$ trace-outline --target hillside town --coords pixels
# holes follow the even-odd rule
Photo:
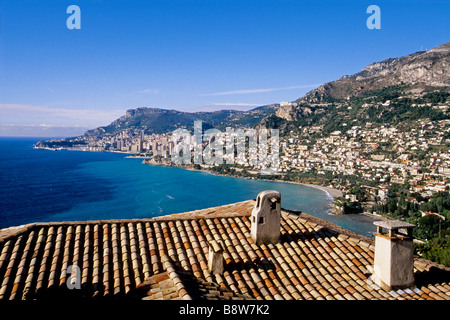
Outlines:
[[[414,128],[406,132],[392,126],[378,126],[368,121],[364,126],[353,126],[345,132],[335,131],[329,135],[317,138],[312,136],[321,130],[321,126],[300,128],[297,133],[292,132],[280,138],[280,163],[278,171],[272,178],[291,181],[293,176],[304,174],[314,178],[308,181],[321,183],[343,191],[347,200],[351,202],[361,201],[357,195],[349,193],[356,182],[364,189],[369,201],[385,201],[389,193],[389,187],[394,184],[407,185],[411,193],[418,193],[427,198],[436,192],[448,190],[450,173],[450,155],[447,137],[450,127],[450,120],[433,121],[419,120]],[[147,163],[173,165],[170,159],[177,141],[173,141],[171,133],[146,135],[142,129],[132,129],[128,128],[115,135],[104,135],[100,138],[83,136],[72,139],[64,148],[87,151],[106,152],[122,152],[134,157],[148,158]],[[250,157],[239,159],[229,169],[219,173],[258,177],[260,166],[251,164]],[[202,164],[194,168],[217,171],[224,168],[221,164]],[[46,144],[42,142],[35,147],[46,148]],[[56,140],[51,146],[57,149]],[[249,150],[251,154],[256,150]],[[299,177],[298,182],[303,182]]]
[[[450,150],[440,151],[441,147],[447,145],[443,134],[450,129],[450,120],[443,120],[438,122],[419,121],[417,128],[412,128],[410,132],[403,132],[394,127],[377,127],[368,122],[364,127],[356,126],[345,132],[337,131],[332,132],[328,137],[318,138],[312,146],[309,137],[314,128],[304,128],[300,134],[291,134],[280,144],[284,153],[281,157],[280,171],[285,173],[314,171],[318,175],[325,175],[329,172],[333,175],[354,176],[363,180],[376,182],[375,186],[367,188],[372,198],[377,198],[382,201],[386,198],[389,184],[409,184],[411,192],[419,192],[426,196],[431,196],[432,192],[446,191],[448,184],[448,178],[450,174]],[[420,152],[426,152],[426,156],[419,158]],[[345,185],[333,185],[338,188],[345,188]],[[351,197],[352,201],[357,201],[356,197]]]

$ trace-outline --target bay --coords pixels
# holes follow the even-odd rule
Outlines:
[[[179,168],[144,165],[141,159],[125,158],[125,154],[109,153],[100,153],[62,150],[56,151],[33,149],[33,145],[40,138],[0,138],[0,228],[35,222],[97,220],[136,218],[145,218],[212,207],[256,198],[259,192],[266,190],[277,190],[282,194],[282,208],[302,211],[367,236],[371,236],[374,231],[373,218],[361,215],[348,215],[336,216],[329,213],[332,197],[323,190],[295,184],[271,181],[253,180],[215,175],[199,171],[192,171]]]

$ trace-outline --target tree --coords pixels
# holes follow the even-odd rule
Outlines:
[[[448,230],[444,237],[439,238],[435,238],[423,244],[415,244],[415,251],[420,253],[423,257],[430,260],[446,266],[446,267],[450,267],[450,238]]]
[[[435,215],[426,215],[418,220],[418,224],[414,230],[417,238],[425,240],[425,239],[429,239],[433,238],[433,236],[438,234],[440,226],[440,224],[442,224],[441,218]]]

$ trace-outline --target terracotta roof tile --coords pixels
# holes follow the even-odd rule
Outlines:
[[[431,282],[427,277],[431,267],[443,268],[420,259],[415,261],[416,272],[423,279],[419,290],[406,290],[399,292],[387,292],[379,288],[367,285],[367,268],[373,264],[374,248],[371,240],[307,215],[283,211],[281,223],[282,229],[281,242],[275,245],[256,245],[251,238],[249,217],[255,201],[245,201],[240,203],[151,219],[39,224],[33,224],[0,230],[0,299],[34,299],[53,288],[62,294],[69,294],[65,284],[69,276],[65,271],[73,264],[81,269],[82,292],[84,297],[135,296],[156,299],[188,299],[193,298],[228,299],[450,299],[450,286],[448,282]],[[221,240],[225,247],[223,254],[225,265],[224,273],[212,275],[207,268],[208,242]]]

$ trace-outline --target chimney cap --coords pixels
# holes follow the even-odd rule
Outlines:
[[[388,230],[389,237],[394,237],[397,235],[410,237],[412,234],[412,229],[416,226],[413,224],[402,221],[396,220],[383,220],[381,221],[375,221],[373,224],[378,227],[377,228],[377,234],[384,234],[382,231],[383,228]],[[406,234],[403,233],[399,230],[402,229],[406,230]]]
[[[403,221],[395,220],[382,220],[380,221],[375,221],[373,224],[376,226],[384,228],[389,230],[393,230],[403,228],[411,228],[415,227],[415,225]]]
[[[267,190],[260,192],[258,195],[258,197],[267,197],[271,199],[269,200],[280,200],[281,196],[280,192],[279,192],[275,190]]]

